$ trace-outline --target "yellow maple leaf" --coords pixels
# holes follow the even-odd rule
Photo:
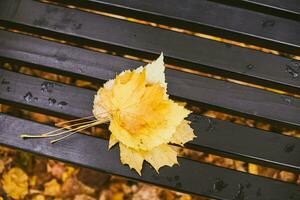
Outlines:
[[[144,153],[145,160],[151,164],[155,169],[158,173],[159,168],[163,166],[173,166],[174,164],[178,164],[177,157],[177,152],[171,147],[172,146],[167,144],[163,144],[156,147],[151,150]]]
[[[169,142],[169,141],[181,121],[191,112],[166,97],[165,89],[159,83],[149,84],[146,81],[146,70],[144,70],[139,73],[127,71],[116,77],[111,90],[103,88],[100,89],[101,103],[111,116],[111,121],[109,129],[114,135],[115,138],[129,147],[137,149],[149,150],[161,144]]]
[[[21,169],[16,167],[11,169],[6,173],[3,174],[2,181],[1,180],[3,187],[4,191],[8,194],[7,195],[15,199],[23,199],[28,193],[28,179],[29,181],[27,174]]]
[[[122,164],[128,164],[130,168],[136,169],[135,170],[139,173],[137,174],[141,175],[141,172],[144,159],[145,160],[152,165],[157,172],[158,172],[159,168],[163,166],[173,166],[174,164],[178,164],[177,159],[177,153],[176,151],[172,149],[171,145],[165,144],[160,145],[148,151],[138,150],[132,149],[134,148],[126,147],[124,144],[120,143],[120,156]]]
[[[140,151],[130,148],[131,147],[127,147],[123,144],[121,143],[119,144],[120,150],[120,157],[122,164],[128,164],[131,169],[133,168],[134,169],[141,175],[141,172],[144,159],[143,152],[144,151]]]
[[[119,142],[114,136],[115,135],[111,134],[109,140],[109,148],[108,146],[109,149]]]
[[[195,137],[192,128],[190,128],[188,121],[184,120],[190,113],[184,106],[171,100],[167,94],[167,85],[165,81],[165,67],[163,61],[163,54],[159,58],[152,63],[133,71],[127,70],[116,76],[116,78],[107,82],[103,87],[99,89],[95,98],[93,112],[95,117],[100,120],[106,119],[110,122],[109,129],[111,132],[109,143],[109,149],[119,142],[120,150],[120,156],[122,164],[127,164],[141,175],[141,171],[144,159],[148,162],[158,171],[161,166],[171,166],[177,163],[177,152],[172,149],[168,143],[173,143],[182,145]]]
[[[194,134],[193,129],[189,126],[190,122],[186,120],[183,120],[176,128],[176,130],[171,139],[170,138],[170,143],[177,144],[181,146],[182,146],[187,142],[193,140],[196,136]]]
[[[135,72],[141,72],[144,68],[146,71],[146,82],[150,84],[152,84],[159,83],[162,87],[166,89],[167,88],[167,84],[165,80],[165,68],[163,59],[164,57],[162,52],[158,59],[148,64],[144,67],[142,66],[136,69]]]

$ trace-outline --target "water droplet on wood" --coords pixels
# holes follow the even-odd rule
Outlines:
[[[31,92],[27,92],[24,97],[23,97],[26,102],[30,102],[32,100],[32,96],[33,97]]]
[[[214,191],[219,192],[223,190],[223,189],[227,187],[227,185],[223,180],[219,179],[216,179],[218,180],[214,183],[213,188]]]
[[[244,191],[244,186],[241,184],[238,185],[238,190],[236,194],[234,195],[233,200],[244,200],[244,193],[243,189]]]
[[[56,99],[52,98],[49,98],[48,100],[48,104],[51,106],[55,104],[56,103]]]
[[[41,85],[41,90],[44,94],[44,92],[48,92],[51,93],[53,88],[54,88],[54,83],[45,81],[45,83],[44,81]]]
[[[288,153],[289,153],[293,151],[294,151],[295,145],[293,144],[288,144],[284,147],[284,151]]]
[[[261,197],[262,195],[262,193],[261,188],[259,188],[256,193],[257,198],[258,197]]]
[[[289,65],[286,65],[286,72],[290,74],[292,77],[293,78],[297,78],[299,76],[299,72],[297,72],[294,68]]]
[[[64,101],[62,101],[58,103],[58,105],[60,108],[61,110],[64,106],[68,105],[68,103]]]
[[[214,119],[208,118],[207,117],[208,123],[208,127],[207,125],[206,131],[210,132],[214,130],[214,127],[215,121],[212,120]]]
[[[1,81],[1,84],[5,85],[6,84],[10,84],[10,82],[4,79]]]
[[[254,66],[253,64],[249,64],[245,67],[249,70],[251,70],[255,67]]]

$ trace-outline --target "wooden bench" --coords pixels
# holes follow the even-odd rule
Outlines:
[[[165,62],[171,66],[178,66],[198,72],[202,72],[285,91],[281,93],[224,80],[220,80],[186,72],[169,67],[166,71],[168,90],[172,98],[186,101],[191,104],[268,123],[278,128],[300,129],[300,61],[289,58],[289,54],[300,55],[300,5],[297,0],[281,1],[253,0],[232,1],[164,0],[160,1],[120,0],[95,0],[81,1],[77,0],[46,2],[27,0],[0,1],[0,57],[2,62],[16,63],[45,71],[100,83],[112,78],[125,69],[132,69],[146,63],[128,58],[129,56],[150,59],[155,59],[162,50],[165,55]],[[289,183],[195,161],[185,158],[179,158],[180,166],[161,168],[159,175],[146,163],[141,176],[120,163],[118,149],[107,150],[108,142],[104,139],[81,134],[77,134],[64,141],[49,145],[49,140],[23,140],[18,137],[21,133],[42,133],[56,128],[6,114],[0,114],[0,144],[97,170],[157,185],[179,191],[224,200],[260,199],[265,200],[300,200],[300,186]],[[274,132],[270,132],[200,115],[194,114],[189,117],[198,139],[187,144],[186,148],[198,150],[239,160],[300,174],[300,142],[298,138]],[[2,68],[0,72],[0,103],[63,118],[79,118],[91,115],[93,98],[96,91],[23,74]],[[282,52],[279,56],[256,50],[166,29],[166,25],[260,46]],[[157,23],[161,27],[156,27],[109,16],[105,16],[107,12]],[[97,48],[104,49],[109,53],[93,51]],[[49,98],[54,98],[56,102],[49,103]],[[48,85],[52,90],[43,91]],[[289,94],[294,93],[299,97]]]

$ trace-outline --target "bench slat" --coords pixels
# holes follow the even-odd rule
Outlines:
[[[275,11],[282,11],[300,16],[300,4],[298,0],[283,0],[285,1],[279,0],[242,0],[242,1],[256,5],[262,6],[267,8],[271,8]],[[275,13],[274,13],[275,15],[277,14]]]
[[[276,16],[293,20],[300,22],[300,5],[298,0],[283,0],[285,1],[279,0],[238,0],[240,1],[234,0],[210,0],[219,3],[224,4],[235,7],[244,8],[242,9],[252,10],[256,12],[264,13],[264,14]]]
[[[241,113],[245,113],[254,118],[268,119],[286,126],[290,125],[298,129],[300,124],[300,101],[299,99],[262,90],[232,83],[203,77],[170,69],[166,69],[166,75],[169,87],[168,90],[171,95],[181,98],[187,99],[211,106]],[[112,78],[118,73],[126,69],[132,69],[145,64],[143,63],[123,58],[95,52],[79,48],[26,36],[4,31],[0,31],[0,57],[32,63],[38,66],[42,66],[51,70],[62,71],[70,74],[84,75],[86,79],[108,80]]]
[[[300,157],[300,140],[296,138],[273,133],[269,133],[248,127],[238,125],[228,122],[205,117],[201,117],[197,115],[192,115],[190,119],[198,137],[195,141],[189,143],[188,147],[231,157],[250,162],[261,163],[270,166],[278,167],[292,172],[300,173],[300,162],[298,158]],[[92,107],[92,102],[95,91],[85,89],[53,82],[46,81],[43,79],[32,77],[0,69],[0,82],[11,83],[0,86],[0,102],[27,107],[47,114],[50,113],[60,116],[84,117],[92,115],[91,111]],[[49,85],[48,92],[42,91],[43,85]],[[67,102],[66,106],[59,106],[60,102]],[[8,85],[10,89],[8,93],[7,90]],[[28,96],[28,92],[32,93]]]
[[[282,51],[299,54],[300,43],[299,38],[300,26],[296,21],[241,8],[233,6],[221,4],[217,2],[192,0],[187,1],[173,0],[154,1],[152,0],[141,1],[137,0],[126,1],[120,0],[100,0],[80,1],[76,0],[78,5],[86,6],[91,6],[97,9],[102,9],[109,12],[114,11],[122,15],[128,15],[132,17],[137,17],[146,19],[160,23],[166,23],[171,26],[187,28],[201,32],[205,32],[210,34],[256,44],[266,46],[273,49],[275,48]],[[73,0],[56,0],[59,2],[68,2],[73,3]],[[239,4],[239,2],[234,3]]]
[[[119,157],[118,148],[116,147],[109,151],[107,149],[108,142],[102,139],[80,134],[74,135],[67,140],[53,144],[49,144],[49,140],[23,140],[17,136],[25,131],[32,133],[45,132],[55,129],[51,127],[5,115],[0,115],[0,144],[3,145],[21,149],[27,151],[67,162],[122,176],[136,180],[146,182],[181,191],[223,200],[230,200],[241,196],[247,199],[271,199],[275,200],[290,199],[300,199],[300,188],[299,186],[249,174],[189,160],[183,158],[179,158],[180,167],[176,166],[171,168],[167,167],[163,167],[158,175],[146,162],[142,171],[143,176],[141,177],[127,167],[120,164]]]
[[[195,69],[199,69],[224,76],[234,77],[233,78],[258,84],[264,84],[268,86],[300,93],[300,77],[297,66],[297,62],[283,57],[267,54],[262,52],[226,44],[162,29],[124,21],[67,8],[30,1],[18,0],[14,0],[9,3],[5,1],[0,3],[0,21],[16,26],[25,25],[25,29],[30,27],[39,33],[48,35],[52,35],[84,44],[99,45],[127,54],[136,54],[152,58],[162,51],[165,53],[168,63],[183,65]],[[290,27],[292,29],[297,27],[298,24]],[[11,24],[12,21],[17,24]]]

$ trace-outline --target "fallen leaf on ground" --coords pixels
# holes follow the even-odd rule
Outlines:
[[[76,173],[76,171],[74,167],[69,166],[67,167],[66,167],[63,174],[62,173],[62,178],[63,182],[66,181],[67,178]]]
[[[103,184],[109,180],[110,175],[93,170],[85,168],[81,168],[78,174],[77,175],[78,180],[82,183],[92,188],[100,188]]]
[[[123,200],[124,198],[124,193],[120,192],[113,194],[112,199],[113,200]]]
[[[46,198],[42,195],[39,194],[39,195],[34,196],[32,200],[46,200]]]
[[[27,174],[21,169],[16,167],[11,169],[8,172],[3,174],[2,181],[1,180],[4,191],[8,194],[7,195],[15,199],[23,199],[28,193],[28,178]]]
[[[73,197],[80,194],[93,195],[95,194],[95,189],[84,184],[79,181],[76,176],[70,176],[70,177],[66,179],[66,180],[63,184],[61,190],[62,196],[64,199],[67,198]]]
[[[2,173],[5,167],[4,161],[1,159],[0,162],[0,173]]]
[[[48,166],[47,169],[47,171],[51,173],[53,176],[59,179],[61,179],[63,175],[65,172],[65,168],[64,164],[63,164],[59,162],[56,163],[52,166]],[[66,177],[69,175],[64,175]]]
[[[56,196],[60,194],[61,186],[57,181],[56,179],[52,179],[52,180],[44,184],[44,195],[52,196]]]
[[[81,195],[76,195],[74,199],[75,200],[96,200],[96,199],[90,196],[83,194],[79,194]]]

